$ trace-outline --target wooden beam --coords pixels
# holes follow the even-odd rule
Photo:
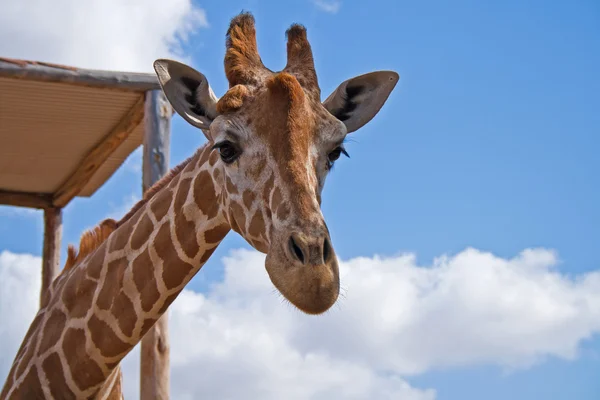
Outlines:
[[[137,73],[97,70],[83,69],[48,63],[15,59],[0,58],[0,77],[48,82],[61,83],[82,86],[144,92],[150,90],[156,90],[161,89],[157,78],[154,73]]]
[[[90,151],[76,169],[54,194],[53,205],[59,207],[63,207],[71,201],[84,187],[106,160],[129,136],[133,131],[142,121],[144,114],[144,95],[140,97],[133,106],[116,125],[107,136]]]
[[[170,118],[172,114],[171,108],[162,91],[151,91],[146,94],[144,147],[143,152],[143,188],[144,192],[168,172],[169,168],[170,146]],[[169,399],[170,370],[169,361],[170,351],[168,329],[168,309],[141,340],[140,387],[140,400]]]
[[[34,208],[43,209],[52,207],[52,195],[49,194],[20,192],[0,190],[0,204],[4,205]]]
[[[40,304],[43,304],[43,299],[47,292],[51,284],[57,275],[59,270],[60,256],[60,250],[62,235],[62,210],[59,208],[48,208],[44,210],[44,236],[43,251],[42,274],[42,281],[40,295]]]

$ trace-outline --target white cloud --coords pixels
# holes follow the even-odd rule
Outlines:
[[[325,315],[315,317],[302,314],[283,301],[273,288],[264,269],[264,256],[253,251],[236,251],[224,259],[225,277],[203,295],[186,289],[170,308],[171,369],[171,388],[174,398],[262,398],[266,399],[387,398],[430,400],[435,398],[435,390],[410,387],[406,380],[409,376],[440,368],[493,364],[509,368],[529,367],[547,357],[557,357],[568,360],[575,359],[580,342],[600,332],[600,271],[570,277],[557,271],[558,258],[554,252],[542,249],[530,249],[509,260],[471,248],[458,254],[440,257],[430,266],[418,266],[413,254],[389,258],[358,258],[341,263],[344,298]],[[37,301],[39,259],[5,253],[0,256],[0,318],[3,322],[2,345],[2,360],[7,360],[16,352],[17,341],[33,315]],[[139,374],[139,352],[137,348],[123,361],[126,397],[138,398]],[[11,293],[34,297],[27,309],[9,304]],[[0,361],[0,373],[6,373],[8,361]]]
[[[25,254],[14,254],[4,250],[0,255],[0,322],[0,369],[0,386],[2,386],[11,364],[25,334],[39,307],[39,292],[41,285],[41,258]]]
[[[66,64],[84,68],[152,72],[152,62],[159,57],[181,58],[181,43],[197,29],[208,26],[205,11],[192,4],[192,0],[174,0],[167,2],[160,0],[92,0],[88,1],[68,0],[45,1],[41,0],[4,1],[0,7],[0,37],[12,39],[0,41],[0,56]]]
[[[339,0],[311,0],[314,5],[321,10],[330,13],[334,14],[338,12],[341,6],[341,1]]]

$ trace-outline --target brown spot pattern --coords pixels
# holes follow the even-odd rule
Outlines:
[[[124,292],[125,291],[121,290],[118,295],[115,299],[111,308],[111,312],[117,319],[120,330],[127,336],[130,337],[132,336],[135,325],[136,319],[134,311],[133,313],[134,308],[133,304]]]
[[[114,232],[111,240],[110,247],[109,251],[116,251],[124,249],[127,244],[131,238],[134,227],[137,222],[141,217],[143,212],[139,210],[128,219]]]
[[[250,190],[246,190],[243,194],[242,199],[243,197],[243,202],[246,208],[249,209],[250,209],[256,197],[256,195]]]
[[[113,302],[123,285],[123,280],[125,268],[127,265],[127,260],[123,258],[113,261],[107,265],[107,269],[106,278],[97,299],[97,307],[104,310],[109,310],[112,306]]]
[[[179,291],[168,296],[165,301],[161,307],[159,311],[160,314],[163,314],[172,303],[177,297],[179,295]]]
[[[130,348],[130,345],[118,338],[111,327],[105,322],[94,315],[93,314],[87,324],[93,342],[100,350],[103,357],[114,357],[120,355]],[[82,354],[77,358],[85,359],[90,357]],[[68,343],[67,338],[65,335],[65,343]]]
[[[45,375],[47,379],[49,388],[54,399],[75,399],[76,397],[67,384],[65,378],[63,367],[58,354],[52,353],[43,361],[42,366]]]
[[[35,350],[35,344],[36,343],[32,342],[25,349],[25,353],[22,358],[15,372],[17,376],[21,376],[25,370],[28,365],[29,361],[34,354]]]
[[[144,244],[145,244],[150,234],[153,230],[154,226],[149,216],[145,212],[140,221],[132,235],[131,240],[131,246],[133,250],[137,250]]]
[[[49,348],[53,346],[58,342],[65,327],[67,319],[65,314],[61,311],[57,309],[53,309],[51,313],[44,326],[43,333],[41,336],[41,341],[38,353],[39,354],[46,352]]]
[[[69,328],[65,333],[63,341],[63,350],[66,361],[72,375],[75,383],[79,389],[84,390],[90,387],[97,385],[103,381],[104,377],[101,369],[93,359],[86,353],[85,346],[86,339],[84,329]],[[95,330],[96,326],[91,325],[91,319],[89,325],[92,336],[97,344],[106,345],[106,334],[111,332],[110,328],[102,330]]]
[[[251,221],[249,228],[249,234],[256,238],[260,237],[261,233],[265,231],[265,226],[263,216],[259,209],[254,215]]]
[[[96,251],[89,260],[87,265],[85,269],[86,275],[91,278],[97,280],[100,278],[102,269],[104,264],[105,251]],[[117,238],[118,237],[114,237],[111,244],[114,244]],[[118,235],[119,231],[117,231],[113,234]]]
[[[163,190],[156,198],[151,201],[150,206],[152,212],[157,221],[161,221],[167,213],[170,207],[172,198],[172,192],[167,190]]]
[[[45,315],[44,313],[38,313],[31,324],[27,335],[29,336],[30,331],[32,334],[38,327],[42,321],[44,319]]]
[[[161,226],[157,235],[154,241],[154,246],[158,256],[164,261],[164,267],[162,276],[165,286],[169,289],[175,288],[181,284],[192,269],[192,265],[189,264],[180,259],[177,253],[173,243],[169,238],[169,225],[165,223]]]
[[[68,311],[71,317],[76,318],[84,317],[92,306],[93,298],[97,288],[97,285],[95,281],[85,278],[85,272],[82,268],[72,272],[77,276],[73,276],[68,279],[65,284],[62,293],[62,300],[65,307]],[[104,253],[104,251],[99,251],[99,253]]]
[[[36,368],[32,367],[27,374],[24,379],[21,383],[14,397],[18,399],[41,399],[45,398],[45,397],[41,388],[41,383],[38,376]]]
[[[172,179],[167,187],[168,190],[172,192],[177,186],[181,178],[181,177],[179,174]]]
[[[267,218],[267,221],[271,221],[272,219],[272,213],[270,208],[265,208],[264,210],[266,218]]]
[[[238,192],[237,187],[234,185],[229,176],[226,176],[226,188],[228,193],[231,194],[237,194]]]
[[[211,167],[215,165],[218,160],[219,156],[218,152],[215,151],[211,153],[209,157],[209,164]]]
[[[238,233],[241,233],[240,227],[238,225],[234,217],[232,216],[227,219],[229,219],[229,223],[232,230]],[[234,204],[236,203],[231,203]]]
[[[289,207],[285,204],[283,204],[279,209],[277,212],[277,215],[280,220],[286,220],[289,215],[290,211]]]
[[[200,260],[200,263],[203,264],[209,259],[216,249],[217,248],[216,246],[212,248],[205,250],[205,252],[202,256]]]
[[[194,181],[194,198],[201,211],[210,219],[214,218],[217,214],[220,207],[219,203],[217,201],[217,195],[212,178],[207,171],[201,171],[196,177]]]
[[[206,230],[204,234],[204,239],[207,244],[212,244],[219,243],[225,236],[228,232],[230,228],[225,224],[221,224],[213,228]]]
[[[188,221],[183,212],[184,205],[190,189],[191,182],[191,178],[182,181],[180,185],[174,201],[175,218],[174,222],[175,226],[175,233],[180,244],[184,252],[188,257],[192,258],[199,252],[199,245],[197,242],[195,232],[196,230],[194,221]]]
[[[158,300],[160,296],[154,276],[153,265],[150,257],[148,247],[137,257],[133,260],[132,267],[133,279],[138,292],[140,293],[142,309],[147,312],[150,311],[153,306]]]
[[[198,159],[197,167],[199,167],[205,164],[209,159],[213,152],[210,147],[211,146],[205,146],[201,151],[200,156]]]
[[[232,229],[241,234],[245,233],[246,227],[246,216],[243,207],[233,200],[230,205],[230,208],[233,219],[232,224]],[[233,220],[235,223],[234,225]]]

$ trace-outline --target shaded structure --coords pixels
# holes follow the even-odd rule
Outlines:
[[[89,70],[41,62],[0,58],[0,204],[44,210],[44,232],[41,297],[60,270],[60,253],[62,230],[62,210],[74,197],[90,197],[107,181],[135,149],[143,145],[143,179],[142,186],[144,191],[168,172],[171,109],[154,74]],[[141,399],[168,398],[169,376],[169,357],[167,313],[145,336],[141,344]]]

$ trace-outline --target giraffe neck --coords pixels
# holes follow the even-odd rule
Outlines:
[[[223,206],[225,199],[220,171],[215,168],[217,154],[205,145],[172,180],[150,198],[128,219],[121,224],[99,247],[66,273],[60,275],[54,282],[47,300],[32,323],[12,366],[0,398],[55,398],[71,394],[78,398],[86,398],[95,396],[111,373],[160,317],[207,260],[230,229]]]

